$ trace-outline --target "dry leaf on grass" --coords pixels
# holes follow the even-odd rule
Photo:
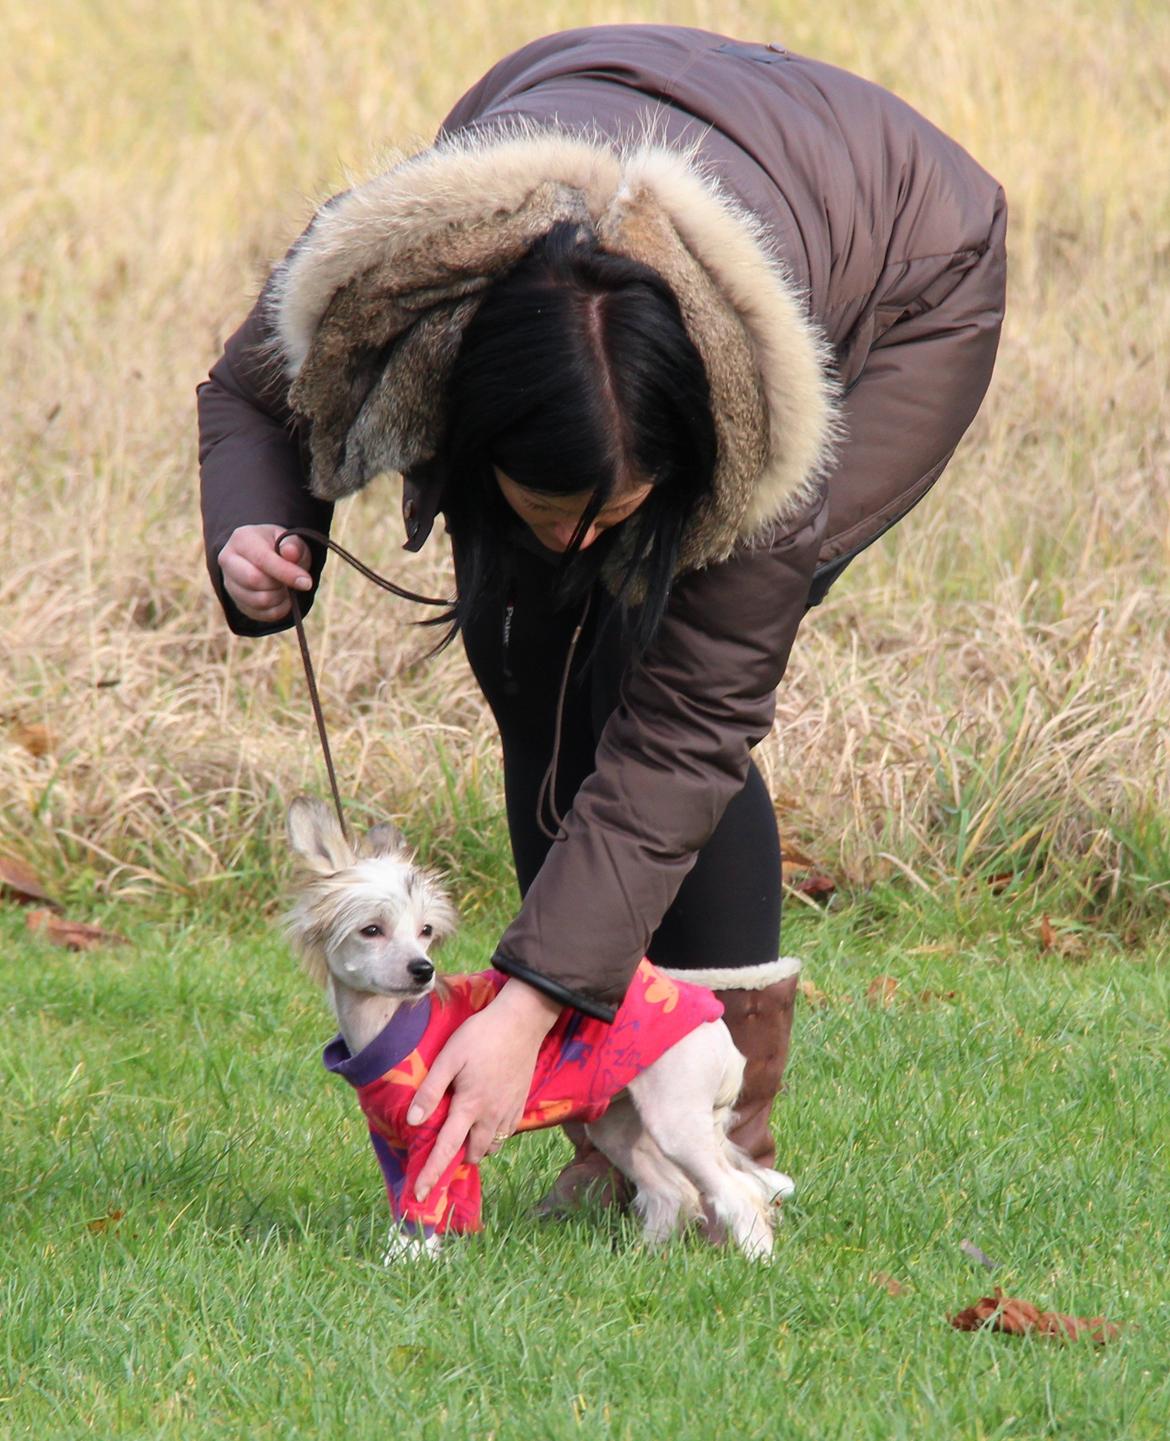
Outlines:
[[[22,903],[41,901],[55,904],[43,887],[38,877],[32,869],[23,862],[10,858],[0,856],[0,898],[14,899]]]
[[[71,921],[45,910],[37,910],[29,913],[27,919],[28,929],[41,934],[53,944],[77,951],[90,950],[105,946],[129,944],[125,937],[91,924]]]
[[[880,976],[871,981],[866,993],[866,999],[869,1004],[875,1006],[888,1006],[892,1004],[899,985],[897,979],[889,976]]]
[[[871,1282],[885,1289],[890,1296],[895,1297],[901,1296],[906,1290],[905,1285],[887,1273],[879,1271],[872,1274],[870,1278]]]
[[[1019,1299],[1006,1297],[998,1286],[994,1296],[982,1298],[974,1305],[949,1318],[951,1325],[958,1330],[974,1331],[986,1328],[1014,1335],[1036,1334],[1074,1340],[1089,1338],[1098,1346],[1117,1338],[1121,1327],[1100,1317],[1089,1318],[1075,1317],[1053,1312],[1043,1312],[1031,1303]]]
[[[915,998],[901,993],[899,980],[890,976],[880,976],[871,981],[865,993],[865,1001],[871,1006],[891,1007],[896,1000],[904,999],[911,1004]],[[854,1003],[854,997],[850,995],[831,997],[810,980],[800,980],[798,989],[807,1003],[815,1008],[825,1008],[835,1004],[850,1005]],[[957,991],[947,991],[923,990],[916,999],[921,1006],[926,1006],[936,1003],[953,1003],[957,997]]]
[[[1075,930],[1059,929],[1053,925],[1049,915],[1043,914],[1039,934],[1040,951],[1057,955],[1067,959],[1083,958],[1087,951],[1087,945],[1084,935]]]
[[[951,1003],[956,999],[957,994],[954,990],[942,992],[928,989],[921,992],[919,998],[920,1005],[929,1005],[935,1002]]]
[[[17,724],[11,728],[10,733],[14,742],[35,757],[40,758],[49,753],[53,747],[53,737],[46,726],[39,724]]]
[[[786,875],[791,871],[793,873],[804,870],[817,870],[818,864],[814,858],[790,842],[781,842],[782,865]]]
[[[100,1233],[110,1229],[114,1229],[125,1215],[124,1209],[119,1208],[110,1210],[105,1216],[86,1222],[87,1229],[93,1233]]]
[[[831,998],[810,980],[801,980],[798,986],[799,992],[806,1002],[815,1008],[823,1008],[831,1005]]]
[[[812,873],[803,879],[792,884],[792,889],[797,892],[816,902],[827,902],[836,892],[836,882],[830,877],[822,873]]]

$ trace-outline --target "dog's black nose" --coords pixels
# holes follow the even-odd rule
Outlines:
[[[434,974],[434,966],[428,960],[420,958],[408,963],[407,969],[412,978],[421,984],[428,982]]]

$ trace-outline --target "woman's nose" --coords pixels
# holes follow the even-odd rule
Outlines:
[[[567,550],[577,529],[577,522],[557,522],[553,524],[553,533],[557,542],[557,547],[561,550]],[[601,533],[601,529],[595,525],[591,525],[580,542],[580,549],[585,549],[592,545]]]

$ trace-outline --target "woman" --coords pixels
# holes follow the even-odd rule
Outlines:
[[[287,586],[311,590],[323,559],[296,540],[272,549],[282,528],[327,525],[332,503],[386,470],[402,471],[406,548],[418,550],[441,510],[453,537],[458,600],[451,618],[502,732],[509,826],[523,903],[492,960],[514,980],[448,1044],[418,1096],[424,1114],[453,1082],[456,1098],[421,1185],[426,1190],[466,1135],[474,1162],[513,1129],[540,1041],[564,1004],[607,1018],[642,955],[715,986],[748,1067],[735,1138],[766,1165],[774,1152],[768,1117],[785,1068],[798,963],[779,959],[780,863],[773,808],[749,753],[772,725],[775,692],[801,617],[855,555],[916,504],[941,473],[987,390],[1004,306],[1003,192],[957,145],[880,87],[779,48],[668,26],[612,26],[547,36],[501,61],[454,107],[432,149],[326,205],[289,254],[200,390],[205,527],[210,575],[235,631],[258,635],[287,625]],[[605,1169],[579,1136],[578,1153],[553,1192],[567,1202]]]

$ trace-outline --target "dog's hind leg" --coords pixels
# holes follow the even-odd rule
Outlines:
[[[771,1205],[790,1198],[795,1192],[796,1184],[792,1177],[778,1171],[760,1166],[744,1151],[727,1138],[725,1149],[734,1166],[760,1187]]]
[[[712,1023],[690,1033],[631,1083],[629,1090],[643,1125],[664,1156],[682,1171],[698,1191],[709,1221],[729,1233],[743,1252],[752,1259],[765,1259],[772,1250],[772,1220],[767,1188],[759,1176],[740,1169],[730,1152],[726,1134],[726,1113],[738,1087],[743,1063],[724,1026]]]
[[[699,1194],[687,1175],[667,1158],[646,1130],[629,1095],[624,1093],[616,1099],[600,1119],[589,1124],[587,1130],[590,1139],[638,1188],[632,1205],[643,1223],[643,1237],[649,1245],[660,1245],[702,1213]]]

